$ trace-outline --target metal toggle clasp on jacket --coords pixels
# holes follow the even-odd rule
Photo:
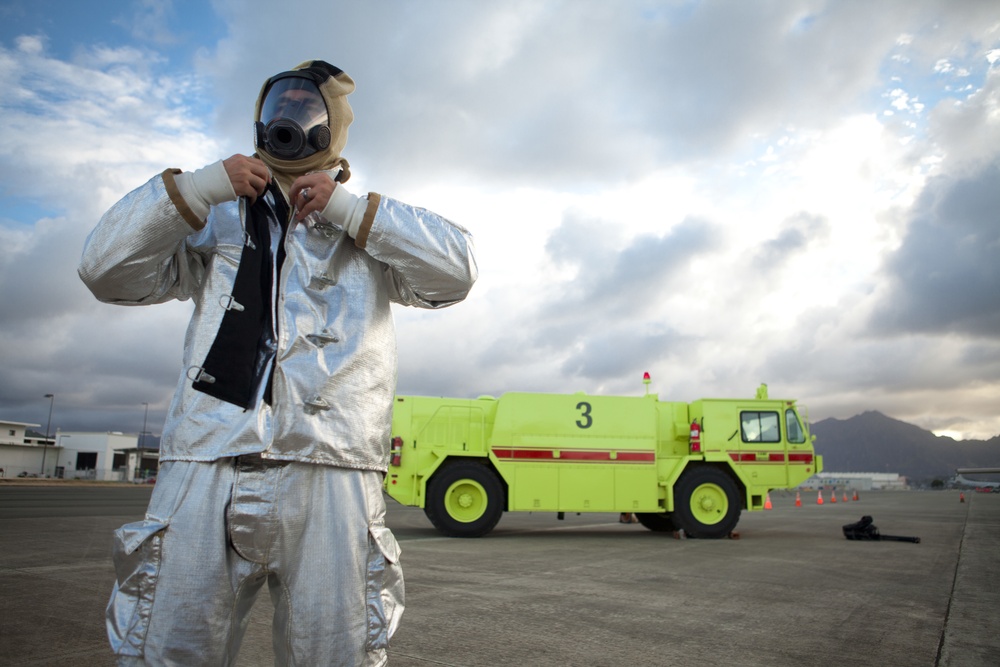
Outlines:
[[[321,333],[315,334],[309,334],[305,337],[316,346],[322,348],[331,343],[336,343],[340,342],[339,336],[331,333],[328,329],[324,329]]]

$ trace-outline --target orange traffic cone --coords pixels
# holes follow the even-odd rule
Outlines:
[[[771,510],[772,508],[772,503],[768,492],[766,499],[764,507],[765,510]]]
[[[965,497],[964,492],[960,492],[960,503],[964,503],[965,501]]]
[[[830,501],[831,503],[835,503],[837,502],[837,498],[835,490],[831,493],[831,497]]]
[[[854,501],[858,501],[859,499],[857,491],[855,490],[853,494],[852,500]]]
[[[846,491],[845,491],[843,495],[843,502],[848,502],[848,497]]]
[[[797,507],[801,507],[802,505],[800,494],[801,493],[797,491],[796,495],[795,506]]]
[[[822,490],[818,491],[817,503],[818,505],[822,505],[824,503],[822,495]]]

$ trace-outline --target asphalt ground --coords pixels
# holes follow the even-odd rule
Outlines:
[[[623,525],[611,514],[569,515],[561,522],[552,514],[506,514],[492,534],[476,540],[439,537],[421,511],[389,501],[388,522],[402,545],[408,607],[390,648],[391,667],[467,666],[824,665],[1000,665],[1000,494],[966,493],[962,503],[958,491],[866,493],[857,501],[818,504],[811,493],[796,508],[794,494],[773,493],[771,511],[744,513],[738,527],[739,539],[697,540],[650,532],[638,524]],[[113,665],[104,635],[103,612],[112,584],[111,531],[141,516],[150,490],[142,487],[47,487],[0,484],[0,665]],[[270,600],[264,592],[255,605],[238,667],[273,665],[270,643]],[[848,541],[841,528],[865,514],[871,515],[883,535],[920,536],[921,543]]]

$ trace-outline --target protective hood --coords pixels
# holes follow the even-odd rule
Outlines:
[[[268,165],[283,191],[287,194],[293,181],[298,177],[309,172],[341,168],[337,181],[344,182],[350,177],[349,164],[341,155],[348,138],[348,128],[353,119],[353,113],[346,96],[355,90],[355,83],[345,72],[323,61],[314,60],[302,63],[291,70],[277,74],[265,82],[258,97],[255,112],[255,141],[258,157]],[[277,92],[316,91],[321,95],[326,108],[322,110],[308,105],[290,105],[276,102]],[[270,149],[262,140],[266,126],[281,132],[286,141],[278,142]],[[301,157],[287,160],[287,155],[294,154],[301,141],[306,144],[298,153]]]

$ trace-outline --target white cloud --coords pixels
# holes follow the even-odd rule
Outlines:
[[[954,66],[946,59],[939,59],[935,64],[933,70],[938,73],[947,73],[951,72],[955,70]]]

